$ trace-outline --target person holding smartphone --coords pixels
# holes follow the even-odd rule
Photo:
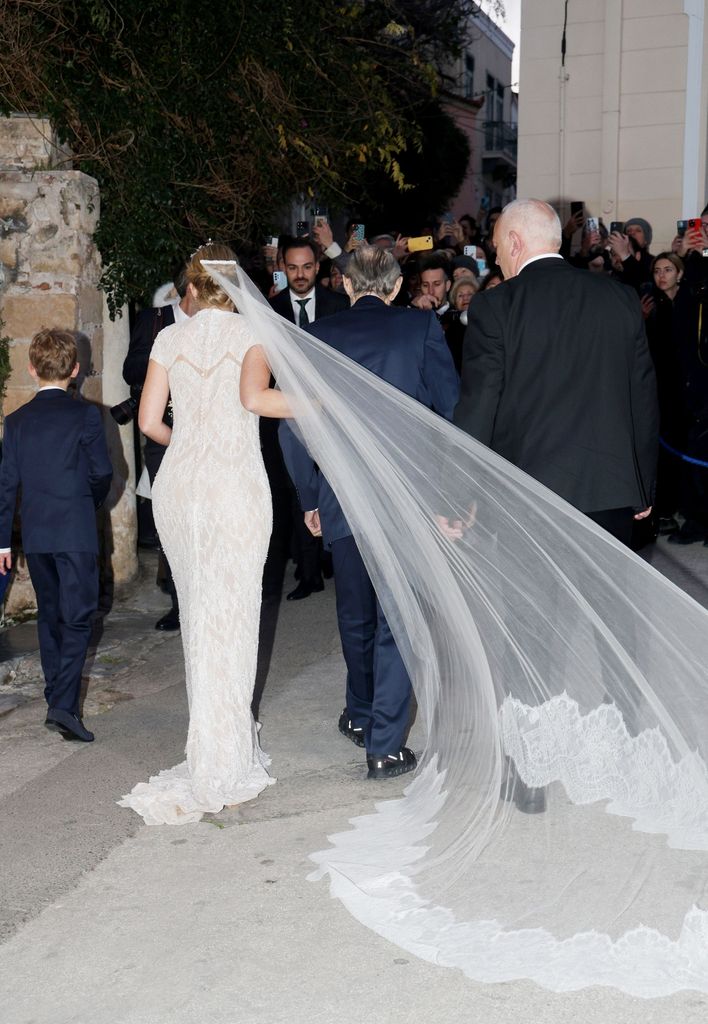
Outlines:
[[[617,269],[612,273],[617,279],[639,291],[642,284],[652,282],[652,266],[654,258],[649,251],[653,235],[651,224],[643,218],[637,217],[625,221],[624,232],[614,231],[609,234],[609,243],[612,254],[616,257]]]

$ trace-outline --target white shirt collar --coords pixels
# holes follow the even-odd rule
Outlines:
[[[290,289],[289,294],[296,324],[299,322],[299,314],[302,307],[299,305],[299,301],[305,300],[309,300],[307,306],[304,307],[308,317],[309,322],[313,321],[316,315],[315,288],[313,287],[306,295],[299,295]]]
[[[176,323],[185,321],[190,318],[184,311],[178,303],[173,305],[174,321]]]
[[[548,252],[532,257],[524,262],[517,272],[517,276],[523,269],[532,263],[539,260],[551,258],[562,259],[564,258],[559,253],[555,252]]]
[[[67,390],[57,385],[44,385],[39,388],[38,391],[56,390],[65,391]]]

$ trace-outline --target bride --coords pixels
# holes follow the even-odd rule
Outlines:
[[[234,302],[204,269],[203,260],[234,260],[234,254],[226,246],[210,243],[195,251],[186,270],[189,294],[197,311],[189,320],[163,329],[154,342],[140,407],[139,426],[147,436],[168,448],[152,493],[156,524],[172,569],[179,598],[190,718],[185,762],[138,785],[119,803],[140,813],[148,824],[197,822],[203,814],[251,799],[275,781],[267,773],[268,758],[260,748],[251,706],[256,669],[262,574],[271,531],[271,499],[259,443],[258,416],[282,417],[290,413],[282,393],[269,388],[270,369],[247,320],[234,312]],[[174,430],[162,421],[169,397],[173,403]]]
[[[192,709],[188,763],[164,779],[174,820],[232,798],[231,788],[268,783],[249,713],[246,764],[226,779],[205,777],[206,751],[219,769],[229,758],[216,757],[212,740],[226,725],[209,710],[211,691],[225,689],[199,610],[205,583],[236,600],[210,635],[217,652],[232,651],[234,623],[249,613],[241,588],[251,587],[265,548],[258,517],[251,515],[236,558],[251,572],[235,579],[227,548],[244,523],[222,526],[221,489],[232,488],[248,447],[247,413],[232,402],[239,360],[256,382],[244,402],[282,416],[282,396],[265,394],[269,365],[284,392],[298,431],[337,494],[413,683],[424,737],[418,772],[399,799],[383,801],[329,838],[329,847],[312,855],[321,877],[359,920],[408,951],[487,983],[525,978],[558,992],[605,984],[645,998],[690,989],[708,992],[708,615],[702,607],[562,499],[436,415],[274,313],[235,263],[206,262],[204,268],[236,305],[241,317],[207,309],[197,315],[193,336],[159,335],[156,356],[175,393],[175,436],[162,483],[158,476],[159,529],[175,536],[175,579],[190,596],[185,644]],[[547,813],[528,816],[500,797],[508,758],[524,784],[547,789]],[[225,410],[244,424],[240,442],[225,448],[200,426],[229,434]],[[461,539],[450,540],[436,526],[440,513],[469,524]],[[144,810],[159,803],[162,773],[146,787]],[[222,394],[216,384],[217,367],[235,374]],[[169,382],[164,376],[153,416],[161,417]],[[180,435],[179,413],[185,409],[195,436]],[[241,649],[234,665],[239,671],[254,654]],[[260,469],[247,474],[256,495]]]

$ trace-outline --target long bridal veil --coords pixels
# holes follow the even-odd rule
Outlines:
[[[290,397],[298,431],[339,497],[413,681],[426,738],[417,772],[401,798],[385,801],[337,835],[313,859],[334,893],[360,921],[412,952],[486,982],[527,977],[556,992],[604,983],[644,997],[690,988],[708,992],[708,691],[708,614],[698,604],[564,501],[433,413],[275,314],[237,265],[204,264],[253,324],[281,388]],[[509,758],[526,785],[547,788],[547,813],[526,816],[499,796]],[[462,539],[447,539],[435,520],[442,514],[465,522]]]

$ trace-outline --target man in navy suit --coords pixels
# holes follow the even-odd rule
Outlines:
[[[82,672],[98,601],[97,535],[95,512],[108,493],[113,472],[98,407],[69,397],[66,389],[79,370],[74,335],[56,328],[41,330],[33,339],[29,349],[30,371],[40,387],[34,399],[6,418],[0,474],[0,572],[3,576],[11,569],[11,536],[18,489],[22,490],[20,506],[23,548],[37,598],[39,643],[48,708],[45,725],[63,736],[88,742],[95,738],[78,717]]]
[[[335,494],[285,420],[279,431],[286,464],[297,488],[305,520],[313,535],[321,534],[332,553],[340,635],[347,672],[347,705],[339,721],[340,731],[358,745],[366,747],[369,778],[385,778],[402,774],[416,768],[415,754],[403,745],[407,726],[411,689],[410,681],[354,539]],[[436,412],[451,420],[458,397],[459,379],[435,313],[390,305],[400,289],[402,279],[399,265],[391,254],[375,246],[362,246],[355,253],[348,264],[344,285],[353,307],[311,326],[309,332]]]
[[[260,425],[263,455],[271,486],[274,508],[274,531],[264,576],[264,591],[280,589],[273,584],[273,577],[282,584],[282,577],[289,550],[294,516],[294,537],[299,577],[298,585],[286,596],[289,601],[300,600],[324,589],[321,570],[322,543],[306,529],[298,512],[296,499],[282,463],[282,457],[277,441],[278,421],[263,418]],[[305,328],[314,321],[349,308],[349,301],[346,296],[329,290],[316,283],[320,265],[317,248],[308,237],[289,239],[283,243],[283,259],[289,287],[270,300],[272,308],[287,320]]]

